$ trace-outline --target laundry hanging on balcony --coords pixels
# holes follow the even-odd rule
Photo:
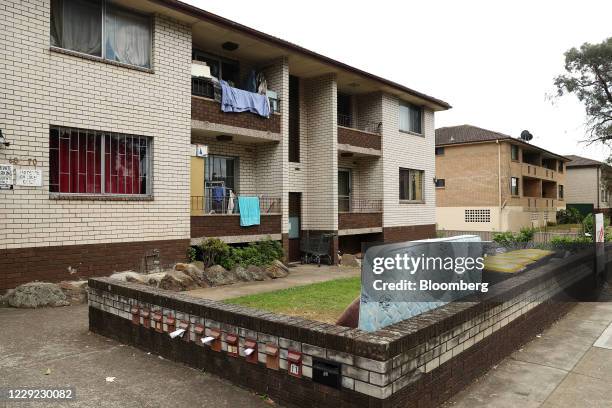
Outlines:
[[[269,101],[266,95],[246,91],[232,87],[226,82],[226,81],[222,80],[220,82],[222,92],[221,99],[221,108],[223,112],[251,112],[267,118],[270,116],[270,106]]]
[[[255,196],[251,197],[246,197],[238,196],[238,203],[240,215],[240,226],[243,227],[255,225],[260,225],[260,211],[259,198]]]

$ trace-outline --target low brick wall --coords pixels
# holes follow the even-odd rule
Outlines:
[[[345,144],[358,147],[367,148],[378,150],[381,150],[381,136],[378,134],[362,131],[361,130],[338,126],[337,137],[339,144]]]
[[[191,216],[191,238],[227,236],[254,235],[281,234],[281,214],[268,215],[262,214],[260,218],[260,224],[247,227],[240,227],[240,215],[213,215]]]
[[[342,212],[338,214],[338,230],[351,229],[369,228],[378,227],[382,227],[382,212]]]
[[[589,251],[532,270],[498,284],[487,293],[464,302],[455,302],[385,328],[373,333],[206,300],[144,286],[99,278],[89,279],[90,330],[95,332],[207,371],[264,394],[286,405],[304,407],[435,407],[541,331],[570,308],[572,304],[564,302],[572,291],[591,284],[593,253]],[[315,367],[325,361],[337,365],[339,376],[337,388],[321,384]],[[190,334],[184,339],[171,339],[167,333],[182,325]],[[292,376],[288,369],[292,356],[302,367]],[[209,347],[198,341],[202,335],[217,338]],[[249,359],[245,354],[245,347],[258,347]]]
[[[268,131],[272,133],[280,133],[280,126],[281,118],[280,114],[271,113],[269,118],[265,118],[249,112],[233,113],[226,113],[221,110],[221,106],[219,102],[210,99],[192,96],[191,101],[192,106],[191,111],[192,119],[197,120],[250,129],[262,131]]]

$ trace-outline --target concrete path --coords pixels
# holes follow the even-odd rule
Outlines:
[[[582,303],[575,306],[570,313],[534,340],[516,352],[451,400],[446,406],[472,408],[486,407],[557,408],[612,408],[612,301],[603,302]]]
[[[88,332],[87,305],[60,308],[31,310],[0,308],[0,387],[76,387],[76,402],[0,402],[0,407],[86,407],[109,408],[140,407],[194,407],[271,408],[262,398],[216,377],[182,365]],[[115,377],[113,382],[107,382],[105,377]]]
[[[184,292],[192,296],[214,300],[221,300],[279,290],[342,278],[353,277],[360,276],[360,269],[355,267],[344,267],[323,265],[319,267],[315,265],[300,265],[290,267],[290,274],[285,278],[255,282],[245,282],[224,286],[198,289],[186,292]]]

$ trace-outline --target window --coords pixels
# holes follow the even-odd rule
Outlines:
[[[238,159],[234,157],[227,157],[223,156],[209,155],[206,159],[205,180],[208,188],[220,185],[233,190],[235,193],[237,190],[237,182],[236,178]]]
[[[511,145],[511,160],[516,161],[520,160],[519,159],[519,147],[516,145]]]
[[[351,96],[349,95],[338,92],[337,95],[337,126],[352,127],[352,103]]]
[[[441,188],[445,187],[445,179],[437,179],[436,178],[435,183],[436,188]]]
[[[422,134],[422,109],[416,105],[401,103],[399,109],[399,130],[409,132],[420,134]]]
[[[445,149],[444,151],[444,147],[436,147],[435,150],[435,155],[444,155]]]
[[[400,200],[419,201],[423,201],[423,185],[424,171],[418,170],[400,168],[399,173],[399,184],[400,182],[399,190]]]
[[[511,195],[518,196],[519,194],[519,179],[516,177],[511,177],[510,184],[510,191]]]
[[[558,171],[559,173],[563,173],[564,169],[564,163],[560,161],[558,163]]]
[[[296,163],[300,162],[300,106],[299,99],[300,101],[299,88],[299,78],[291,75],[289,77],[289,141],[288,145],[289,151],[289,161]]]
[[[205,62],[210,68],[211,75],[218,79],[223,79],[233,86],[238,86],[240,83],[240,66],[238,61],[228,59],[214,55],[198,50],[192,50],[192,59],[196,61]]]
[[[464,212],[464,221],[467,223],[490,223],[490,209],[465,209]]]
[[[50,152],[49,187],[50,192],[60,193],[81,194],[120,195],[144,195],[151,194],[151,137],[135,136],[116,133],[59,127],[51,127],[49,140]]]
[[[564,197],[564,186],[562,185],[557,186],[559,187],[559,199],[563,199]]]
[[[52,46],[100,57],[109,60],[146,68],[150,68],[151,54],[151,21],[149,17],[117,6],[110,0],[51,0],[51,26],[50,33]]]

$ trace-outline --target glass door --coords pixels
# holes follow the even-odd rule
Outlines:
[[[351,169],[338,169],[338,212],[351,212]]]

